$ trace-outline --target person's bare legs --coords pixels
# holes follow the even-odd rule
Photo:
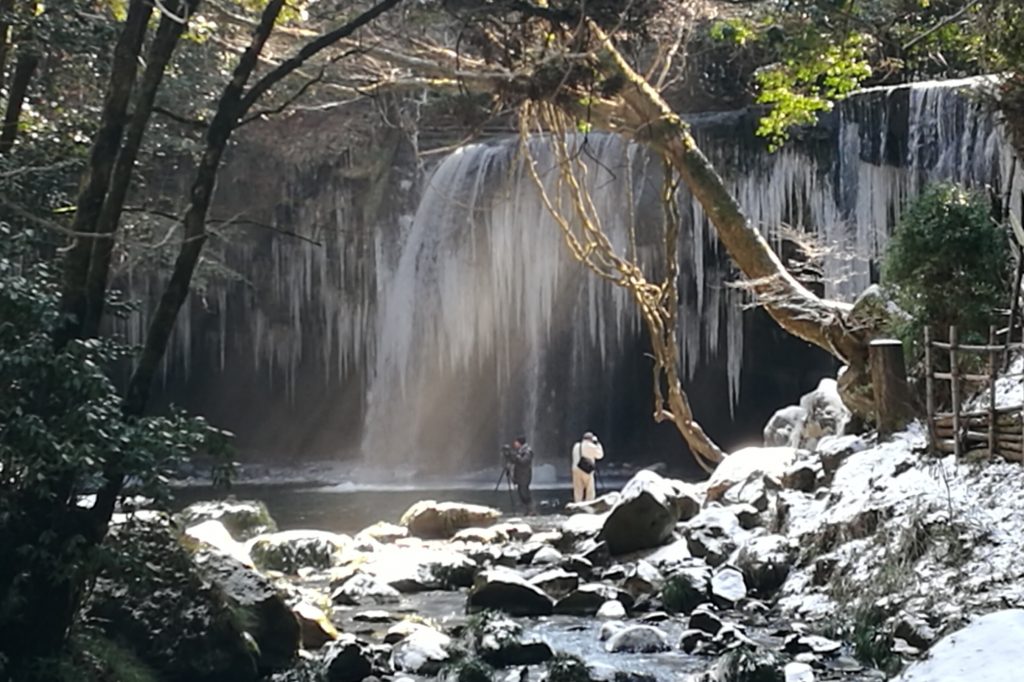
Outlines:
[[[595,477],[593,473],[583,475],[586,479],[585,495],[584,499],[589,501],[595,499],[596,495],[596,490]]]
[[[580,502],[587,498],[586,497],[587,483],[588,475],[577,467],[572,467],[572,476],[573,496],[574,502]]]

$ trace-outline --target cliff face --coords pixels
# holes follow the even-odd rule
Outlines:
[[[367,110],[306,113],[250,131],[235,148],[218,189],[215,217],[234,220],[210,251],[233,277],[212,282],[193,296],[167,366],[165,396],[237,432],[242,455],[276,459],[364,456],[386,470],[416,461],[426,468],[457,469],[490,462],[497,444],[525,430],[542,457],[560,458],[582,430],[594,429],[620,458],[677,460],[680,441],[670,426],[655,427],[650,418],[650,369],[632,305],[624,295],[571,262],[528,177],[517,167],[515,140],[497,137],[444,154],[417,154],[452,137],[453,130],[402,132]],[[777,154],[769,154],[753,134],[756,114],[748,111],[693,116],[699,141],[731,184],[750,217],[787,253],[778,228],[783,223],[810,232],[827,248],[818,285],[828,296],[852,297],[873,279],[879,257],[904,201],[931,180],[949,179],[992,188],[1019,208],[1021,181],[993,114],[960,83],[928,83],[866,92],[842,104],[831,117]],[[740,296],[726,284],[736,278],[696,202],[682,198],[682,352],[697,418],[727,448],[756,438],[771,411],[813,387],[831,365],[829,359],[782,334],[758,311],[742,312]],[[589,176],[605,226],[621,248],[649,249],[659,234],[658,169],[640,149],[597,135],[576,141],[592,168]],[[133,273],[130,288],[142,298],[152,294],[150,273]],[[129,336],[140,334],[142,319],[129,325]]]

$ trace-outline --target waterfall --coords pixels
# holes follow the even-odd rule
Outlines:
[[[225,239],[212,253],[240,275],[231,289],[202,286],[183,312],[167,364],[170,380],[203,397],[213,419],[258,441],[280,428],[278,412],[286,407],[305,435],[343,430],[368,460],[390,470],[411,458],[446,468],[491,455],[486,451],[521,430],[553,456],[583,428],[611,430],[624,401],[647,401],[648,395],[623,395],[615,373],[644,352],[639,320],[628,293],[594,276],[573,260],[517,158],[517,139],[501,138],[464,146],[438,161],[426,180],[395,183],[391,216],[373,225],[361,222],[361,190],[338,168],[308,161],[284,169],[279,185],[255,190],[247,186],[245,163],[236,164],[217,193],[227,215],[243,212],[256,191],[274,205],[262,220],[320,242],[320,246],[270,233],[247,231],[244,239]],[[773,155],[753,133],[756,112],[737,112],[691,116],[693,133],[752,221],[780,251],[784,246],[778,227],[784,224],[812,235],[825,250],[820,287],[827,296],[850,300],[869,284],[904,202],[931,181],[947,180],[994,189],[1019,216],[1024,183],[997,116],[977,93],[976,79],[869,89],[837,105],[834,113]],[[739,278],[698,203],[681,191],[680,355],[687,380],[714,366],[728,400],[711,405],[692,395],[698,414],[729,415],[743,396],[743,378],[751,363],[771,362],[772,349],[750,335],[750,316],[732,283]],[[645,151],[610,135],[588,135],[583,153],[601,221],[621,253],[631,246],[632,226],[643,262],[659,250],[661,172]],[[201,379],[226,368],[246,375],[250,392],[263,391],[264,412],[234,407],[236,389]],[[149,271],[132,273],[130,289],[138,297],[152,301],[159,292]],[[542,169],[554,169],[554,160],[542,140],[530,143]],[[140,342],[147,320],[140,312],[128,322],[128,341]],[[316,455],[342,452],[333,437],[324,437]],[[341,402],[331,397],[343,390],[359,397]],[[554,172],[543,174],[554,195]],[[304,399],[314,384],[320,388],[314,399]],[[289,454],[307,454],[298,443]]]

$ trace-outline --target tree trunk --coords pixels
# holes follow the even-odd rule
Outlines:
[[[63,271],[62,309],[65,315],[64,324],[56,334],[55,343],[59,347],[82,334],[86,312],[86,284],[94,239],[87,236],[95,232],[96,224],[110,185],[112,171],[121,145],[127,110],[136,79],[137,67],[149,19],[153,9],[152,0],[131,0],[125,22],[115,47],[109,82],[98,128],[76,202],[76,210],[71,229],[77,234],[65,257]]]
[[[95,231],[98,236],[110,236],[93,240],[85,290],[85,316],[80,336],[87,338],[98,334],[104,310],[107,283],[116,234],[138,155],[153,109],[156,97],[166,69],[186,25],[164,13],[145,61],[146,67],[121,149],[117,156],[106,197],[97,220]],[[170,4],[169,11],[177,16],[190,16],[195,10],[200,0],[183,0]]]
[[[13,6],[14,0],[0,0],[0,89],[4,87],[7,59],[10,48],[9,37],[10,39],[10,23],[4,18],[13,11]]]
[[[788,272],[762,235],[750,222],[690,133],[688,125],[675,114],[656,90],[629,66],[610,38],[596,25],[590,26],[602,45],[597,64],[604,77],[625,82],[618,94],[622,116],[628,127],[615,130],[645,144],[666,157],[701,205],[730,256],[747,279],[750,287],[776,322],[788,332],[826,350],[847,363],[866,356],[866,340],[855,334],[844,324],[844,316],[851,310],[848,304],[820,299],[800,283]]]
[[[880,436],[886,437],[902,428],[915,417],[917,410],[908,384],[905,364],[903,344],[897,339],[881,339],[870,342],[869,352],[877,427]]]
[[[16,61],[0,135],[0,155],[7,155],[12,149],[16,139],[22,110],[32,80],[39,62],[39,55],[30,47],[25,47],[24,51],[20,51]]]

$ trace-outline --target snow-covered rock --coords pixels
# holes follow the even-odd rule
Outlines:
[[[626,617],[627,614],[624,605],[619,600],[610,600],[603,603],[596,613],[596,618],[604,620],[620,620]]]
[[[747,596],[747,589],[742,572],[734,566],[722,566],[714,571],[711,581],[711,595],[713,600],[721,606],[726,607],[732,607]]]
[[[234,539],[244,541],[265,533],[272,533],[278,530],[277,525],[263,502],[256,500],[236,500],[232,497],[225,500],[204,501],[193,503],[180,512],[178,516],[186,527],[198,525],[206,521],[219,521]]]
[[[475,647],[478,654],[489,664],[496,667],[535,665],[551,659],[554,654],[548,644],[536,638],[524,638],[521,625],[513,620],[501,617],[487,619],[476,636]]]
[[[401,599],[399,592],[391,586],[372,575],[363,573],[357,573],[337,587],[331,595],[331,600],[336,604],[355,606],[398,604]]]
[[[656,627],[645,625],[634,625],[625,627],[614,634],[606,643],[605,647],[608,652],[615,653],[654,653],[670,650],[668,638],[664,632]]]
[[[576,590],[580,583],[580,575],[561,569],[550,569],[530,578],[529,582],[543,590],[547,594],[554,599],[559,599]]]
[[[759,475],[768,475],[779,480],[786,469],[796,459],[797,449],[792,447],[748,447],[737,451],[725,458],[716,468],[708,480],[706,498],[707,502],[718,501],[730,487]]]
[[[361,566],[363,571],[371,574],[400,592],[406,593],[433,590],[448,590],[471,586],[478,564],[461,552],[441,547],[399,547],[385,546],[382,550],[373,554],[371,559]]]
[[[554,612],[559,614],[583,616],[594,616],[608,600],[616,600],[621,601],[626,609],[631,608],[634,602],[633,597],[627,593],[614,587],[598,583],[588,583],[580,586],[573,592],[559,600],[554,607]]]
[[[693,507],[687,501],[690,497],[685,489],[649,470],[644,470],[637,473],[622,489],[620,501],[607,516],[601,531],[601,537],[606,543],[611,554],[616,555],[659,546],[669,540],[683,510]]]
[[[291,530],[281,532],[259,535],[248,542],[248,551],[255,565],[262,570],[275,570],[296,575],[301,568],[309,567],[325,571],[339,562],[341,554],[353,543],[349,536],[315,530]]]
[[[701,511],[702,512],[682,526],[688,542],[688,549],[693,556],[704,559],[709,565],[716,566],[724,562],[736,548],[746,535],[740,525],[736,514],[726,507],[710,506]]]
[[[449,648],[451,641],[450,637],[429,627],[420,627],[412,632],[406,637],[393,647],[391,658],[391,663],[394,670],[420,675],[435,675],[450,657]]]
[[[617,491],[612,491],[592,500],[568,503],[565,508],[567,514],[577,514],[581,513],[592,514],[596,514],[605,513],[611,510],[620,500],[622,495]]]
[[[231,557],[246,566],[253,567],[253,562],[246,545],[234,539],[221,521],[212,519],[188,527],[185,531],[185,535],[197,541],[203,546]]]
[[[764,447],[777,447],[781,446],[796,447],[799,442],[803,427],[808,415],[806,411],[798,405],[791,405],[779,409],[772,415],[763,430]]]
[[[964,628],[941,639],[930,651],[927,659],[912,664],[897,678],[895,682],[974,682],[979,680],[1007,682],[1021,679],[1020,666],[1021,644],[1024,640],[1024,609],[1011,609],[996,612],[977,618]]]
[[[794,549],[788,538],[780,535],[768,535],[751,539],[740,548],[735,561],[736,565],[742,572],[748,587],[758,594],[767,595],[772,593],[783,585],[788,575],[795,554]]]
[[[415,503],[402,515],[400,523],[409,529],[410,534],[422,538],[450,538],[460,530],[467,528],[491,526],[501,518],[501,512],[494,508],[478,505],[453,502],[439,502],[432,500],[422,500]]]
[[[398,525],[382,521],[380,521],[360,531],[356,536],[357,539],[365,538],[369,538],[381,543],[391,543],[408,537],[409,533],[408,528]]]
[[[371,674],[372,670],[371,654],[366,645],[358,641],[353,635],[344,634],[336,641],[329,642],[324,648],[325,679],[329,682],[360,682]]]
[[[292,606],[292,610],[300,625],[301,641],[302,647],[307,650],[318,649],[329,642],[338,639],[340,635],[323,610],[307,601],[302,601]]]

